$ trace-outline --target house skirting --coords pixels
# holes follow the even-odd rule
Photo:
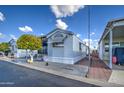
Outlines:
[[[86,56],[82,55],[82,56],[74,57],[74,58],[60,57],[49,57],[51,56],[44,57],[44,60],[48,62],[53,62],[62,63],[69,64],[73,64],[77,62]]]

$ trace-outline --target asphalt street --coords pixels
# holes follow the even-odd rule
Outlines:
[[[24,67],[18,66],[14,64],[4,61],[0,60],[0,87],[96,87],[96,85],[94,85],[78,81],[70,79],[65,78],[60,76],[54,75],[47,73],[31,69]]]

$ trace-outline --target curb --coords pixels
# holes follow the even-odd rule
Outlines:
[[[29,64],[17,63],[14,62],[10,60],[2,59],[0,59],[6,61],[13,64],[24,67],[32,69],[39,71],[45,72],[51,74],[60,76],[70,79],[76,80],[82,82],[93,84],[98,86],[107,87],[124,87],[124,85],[116,84],[114,83],[104,82],[92,79],[90,79],[79,76],[67,74],[60,72],[50,69],[40,68]]]

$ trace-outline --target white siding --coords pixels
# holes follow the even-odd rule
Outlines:
[[[48,56],[52,56],[52,48],[51,39],[48,39],[48,46],[47,53],[48,51]]]
[[[81,46],[82,49],[80,51],[79,44],[79,43],[83,43],[74,35],[67,35],[67,38],[65,38],[64,43],[64,47],[53,47],[52,44],[50,37],[48,40],[48,55],[47,59],[45,56],[45,60],[51,62],[56,62],[69,64],[73,64],[81,59],[86,56],[86,46],[82,45]]]
[[[75,57],[83,55],[84,55],[85,57],[86,53],[87,50],[85,45],[81,44],[81,51],[79,47],[81,42],[79,40],[76,36],[73,36],[73,56]]]
[[[50,37],[48,40],[48,56],[53,57],[64,57],[64,47],[53,47],[52,42]]]
[[[79,44],[80,42],[76,36],[73,36],[73,57],[80,56],[82,52],[81,52],[79,48]]]
[[[52,50],[53,51],[52,54],[53,57],[64,57],[64,47],[53,47]]]
[[[72,58],[73,56],[73,37],[68,35],[68,36],[64,42],[64,57]]]
[[[85,45],[81,44],[81,51],[80,48],[80,43],[83,43],[81,42],[80,41],[74,34],[73,36],[73,52],[74,62],[76,62],[80,60],[85,57],[86,57],[87,48],[86,50],[87,47]]]

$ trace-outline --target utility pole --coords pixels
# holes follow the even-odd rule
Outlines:
[[[91,58],[90,57],[90,4],[88,7],[88,42],[89,48],[87,49],[89,49],[88,53],[89,51],[89,56],[88,54],[89,58],[89,63]]]
[[[88,17],[88,46],[89,44],[88,49],[88,54],[89,52],[88,57],[90,63],[90,66],[88,66],[88,71],[85,77],[88,77],[88,75],[91,64],[90,51],[90,6],[91,5],[87,6],[88,12],[87,11]]]

